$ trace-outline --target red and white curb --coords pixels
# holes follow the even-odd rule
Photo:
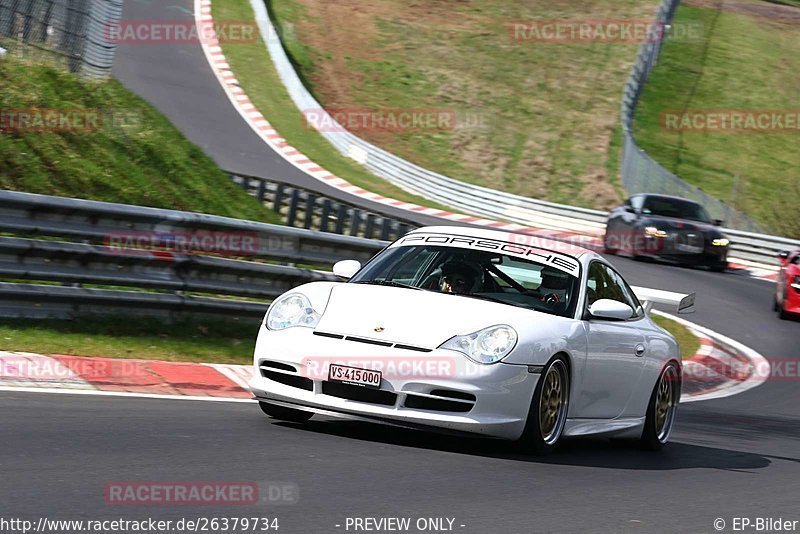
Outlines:
[[[234,401],[249,402],[252,397],[247,385],[252,375],[252,365],[209,364],[71,356],[67,355],[45,355],[23,352],[0,351],[0,391],[26,391],[54,393],[81,394],[212,401]]]
[[[729,397],[756,387],[766,381],[770,374],[771,366],[764,357],[752,349],[732,339],[673,315],[654,310],[651,313],[668,318],[688,328],[690,332],[700,339],[701,345],[697,352],[692,358],[683,361],[683,381],[681,403]]]

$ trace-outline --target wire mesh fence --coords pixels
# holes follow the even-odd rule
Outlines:
[[[70,71],[90,76],[105,76],[112,66],[116,44],[105,38],[106,28],[120,19],[122,8],[122,0],[0,0],[0,44],[11,53],[24,57],[47,57],[67,67]]]
[[[649,74],[658,62],[664,40],[660,38],[643,43],[640,48],[636,60],[624,89],[621,107],[621,117],[624,141],[621,174],[623,186],[629,194],[646,193],[675,195],[693,200],[702,204],[713,218],[723,220],[726,227],[750,232],[767,233],[768,229],[748,216],[722,201],[710,196],[701,189],[688,183],[666,169],[636,144],[632,130],[633,120],[637,105],[648,79]],[[663,30],[669,28],[681,0],[662,0],[653,23]],[[668,35],[669,31],[659,31],[660,35]]]

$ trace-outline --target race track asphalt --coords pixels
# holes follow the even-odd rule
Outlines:
[[[776,366],[795,370],[794,376],[774,380],[734,397],[682,405],[671,445],[659,453],[642,452],[626,444],[600,440],[572,440],[548,458],[527,457],[505,442],[449,437],[316,417],[305,427],[268,420],[256,405],[25,393],[0,392],[0,434],[4,450],[0,459],[2,516],[67,519],[278,516],[283,533],[343,532],[346,517],[455,517],[455,532],[715,532],[714,519],[723,518],[730,533],[733,517],[800,519],[800,413],[796,362],[800,361],[800,322],[780,321],[771,310],[773,284],[744,277],[615,258],[611,259],[632,284],[698,293],[698,312],[687,318],[757,349]],[[225,167],[244,173],[273,175],[307,186],[313,179],[301,175],[261,143],[229,105],[198,48],[187,46],[161,50],[140,46],[122,46],[114,75],[165,112],[177,126]],[[105,503],[102,492],[108,482],[145,481],[275,481],[297,484],[300,501],[286,506],[116,506]],[[124,18],[176,19],[182,12],[166,4],[128,1]]]

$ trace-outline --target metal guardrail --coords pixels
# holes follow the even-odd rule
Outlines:
[[[340,259],[359,259],[365,262],[388,243],[381,241],[195,213],[5,191],[0,191],[0,233],[16,235],[0,237],[0,293],[0,317],[69,318],[87,314],[121,311],[171,317],[185,312],[251,316],[264,314],[268,301],[289,289],[305,282],[334,279],[330,273],[317,270],[315,266],[328,266]],[[234,252],[235,257],[223,257],[212,250],[201,253],[158,249],[139,249],[126,246],[125,237],[156,236],[161,240],[186,234],[244,236],[253,238],[253,246]],[[296,264],[315,265],[301,268]]]
[[[370,239],[393,240],[419,226],[408,220],[401,220],[359,208],[353,205],[328,198],[316,192],[282,182],[259,177],[229,173],[230,178],[250,194],[254,196],[263,204],[282,216],[284,221],[289,226],[310,229],[339,234],[364,237]]]

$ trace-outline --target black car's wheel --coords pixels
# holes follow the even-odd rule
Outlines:
[[[668,442],[676,417],[677,407],[680,399],[681,383],[680,372],[676,363],[670,361],[662,371],[655,385],[648,405],[644,427],[640,442],[641,447],[648,450],[659,450]]]
[[[728,267],[728,263],[724,261],[724,263],[717,264],[710,266],[710,270],[714,272],[723,272],[727,271]]]
[[[277,405],[262,401],[259,401],[259,405],[262,411],[269,416],[281,420],[298,423],[306,423],[313,415],[313,413]]]
[[[537,454],[546,454],[555,449],[563,431],[567,416],[569,400],[570,380],[567,363],[563,357],[559,356],[555,358],[547,365],[540,378],[535,389],[526,424],[520,443],[525,451]]]

